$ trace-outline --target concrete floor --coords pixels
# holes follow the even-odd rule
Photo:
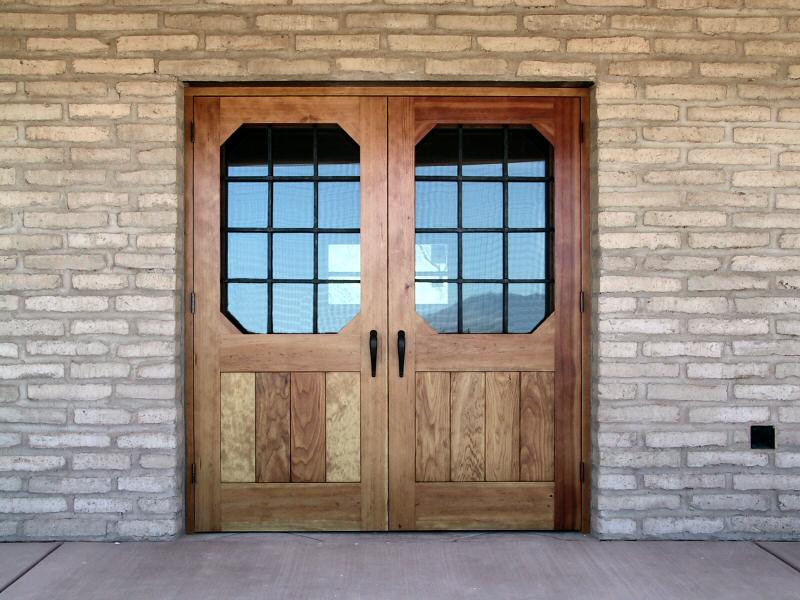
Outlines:
[[[258,599],[429,599],[434,600],[490,598],[494,600],[532,599],[650,600],[673,599],[800,599],[800,542],[767,543],[733,542],[602,542],[579,535],[518,533],[444,534],[244,534],[189,536],[170,543],[126,543],[0,544],[0,599],[118,600],[190,598],[194,600]]]

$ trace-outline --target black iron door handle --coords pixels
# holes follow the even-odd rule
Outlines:
[[[405,352],[406,347],[405,330],[399,330],[397,336],[397,345],[399,368],[399,377],[403,378],[404,374],[404,370]]]
[[[371,365],[371,376],[376,378],[377,364],[378,340],[378,335],[376,330],[371,330],[369,338],[369,345]]]

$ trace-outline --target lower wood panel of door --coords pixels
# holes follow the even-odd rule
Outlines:
[[[291,483],[287,484],[221,484],[221,530],[226,531],[348,531],[361,529],[361,486],[357,484],[307,483]]]
[[[554,484],[550,482],[450,482],[446,483],[415,483],[415,516],[414,529],[425,530],[441,529],[460,530],[504,530],[527,529],[549,530],[554,528]]]

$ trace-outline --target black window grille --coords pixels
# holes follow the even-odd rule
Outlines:
[[[429,234],[451,234],[456,236],[457,256],[457,273],[432,277],[420,276],[419,258],[416,278],[418,294],[417,309],[425,319],[429,316],[420,304],[419,284],[451,284],[457,287],[457,300],[446,309],[455,309],[455,318],[432,317],[434,327],[442,333],[504,332],[532,332],[553,310],[553,159],[552,145],[532,127],[500,125],[488,126],[440,125],[435,128],[416,146],[416,182],[435,182],[455,184],[455,222],[450,226],[426,226],[421,220],[418,203],[416,229],[418,243]],[[500,277],[471,278],[464,275],[464,236],[477,233],[502,234],[502,273]],[[464,185],[470,183],[496,184],[502,187],[502,222],[497,226],[464,225]],[[516,277],[509,274],[509,238],[522,233],[544,234],[544,269],[539,277]],[[471,284],[495,284],[502,287],[502,317],[495,322],[485,319],[477,329],[465,325],[464,286]],[[541,183],[544,189],[542,222],[533,227],[510,222],[509,203],[509,186],[517,183]],[[509,328],[509,287],[517,284],[541,284],[544,290],[541,309],[532,310],[526,326],[520,327],[519,319]],[[535,174],[520,174],[521,163],[536,164]],[[492,166],[487,171],[500,171],[492,174],[469,174],[481,171],[480,164]]]
[[[320,320],[320,293],[337,284],[352,286],[360,284],[360,262],[356,270],[331,276],[330,264],[326,268],[327,274],[320,274],[320,266],[326,259],[320,256],[320,242],[338,236],[360,246],[359,236],[360,152],[358,145],[337,125],[301,125],[245,125],[224,143],[221,155],[221,308],[231,321],[244,333],[334,333],[353,317],[358,308],[357,303],[322,324]],[[276,316],[281,309],[276,303],[276,288],[281,285],[295,293],[303,292],[294,309],[294,325],[278,326]],[[321,188],[334,190],[329,184],[349,183],[347,197],[355,201],[338,213],[327,204],[321,221]],[[276,219],[276,202],[281,194],[280,185],[305,183],[305,197],[285,198],[288,203]],[[297,252],[280,265],[276,265],[276,247],[279,240],[291,254],[291,244],[311,250]],[[251,241],[240,256],[229,246],[239,242],[242,233],[263,241],[260,245]],[[243,288],[248,292],[241,298],[233,299]],[[310,200],[305,209],[300,206],[304,200]]]

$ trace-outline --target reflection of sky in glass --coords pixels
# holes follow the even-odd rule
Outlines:
[[[273,287],[273,328],[276,333],[309,333],[313,331],[313,284],[279,284],[275,283]]]
[[[320,182],[319,187],[319,228],[358,228],[360,224],[360,182]]]
[[[462,188],[462,227],[503,227],[503,183],[485,182],[464,182]]]
[[[503,238],[502,233],[464,233],[462,238],[463,258],[462,272],[465,279],[502,279],[503,251]]]
[[[268,275],[268,235],[259,233],[228,233],[227,252],[228,256],[227,273],[228,278],[266,279]]]
[[[360,276],[360,247],[358,234],[320,234],[318,243],[319,249],[319,278],[324,279],[337,279],[358,280]]]
[[[542,228],[546,226],[546,183],[510,182],[508,188],[509,228]]]
[[[501,332],[503,324],[503,284],[464,284],[462,293],[464,305],[462,319],[464,332]]]
[[[508,271],[510,279],[540,279],[545,277],[545,261],[546,235],[542,233],[508,233]]]
[[[458,193],[457,182],[435,182],[419,181],[416,185],[416,193],[415,197],[416,207],[416,228],[430,228],[457,227]]]
[[[534,325],[542,321],[546,314],[546,289],[545,284],[529,284],[509,284],[508,329],[510,333],[523,333],[531,331]]]
[[[228,218],[228,227],[267,227],[268,197],[268,184],[264,182],[229,182],[227,196]]]
[[[313,234],[300,233],[280,234],[276,233],[273,237],[273,276],[277,279],[313,279],[314,263],[313,245],[314,239]]]
[[[246,330],[255,333],[267,333],[267,316],[268,290],[266,284],[247,284],[229,283],[227,287],[227,296],[228,310]]]
[[[314,213],[314,182],[275,182],[273,188],[273,225],[278,228],[285,227],[290,228],[313,227]]]

